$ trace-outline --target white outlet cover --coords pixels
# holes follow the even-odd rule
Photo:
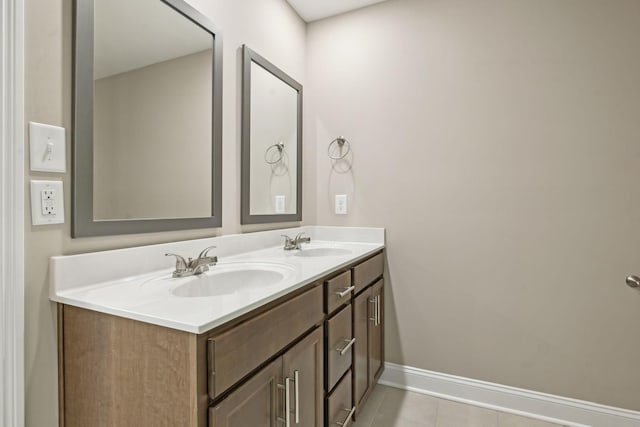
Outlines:
[[[31,180],[31,203],[32,225],[60,224],[64,222],[64,201],[63,197],[64,193],[62,181],[53,181]],[[53,191],[52,204],[55,214],[51,215],[43,215],[43,191]]]
[[[66,133],[65,128],[34,122],[29,122],[30,163],[32,171],[57,172],[66,173]]]
[[[286,209],[286,199],[284,195],[276,195],[275,198],[275,209],[274,209],[276,214],[284,214]]]
[[[347,205],[347,196],[346,194],[342,194],[340,195],[335,195],[335,214],[343,215],[347,214],[348,210]]]

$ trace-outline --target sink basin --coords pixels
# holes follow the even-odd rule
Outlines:
[[[223,264],[214,265],[207,273],[189,277],[186,282],[181,283],[171,290],[172,295],[179,297],[208,297],[244,294],[267,290],[272,287],[280,284],[293,273],[292,269],[286,266],[264,263]]]
[[[343,256],[351,254],[351,250],[341,248],[325,247],[318,247],[316,248],[312,248],[302,249],[296,252],[295,256],[306,257],[320,257],[339,256]]]

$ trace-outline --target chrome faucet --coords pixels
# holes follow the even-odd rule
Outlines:
[[[217,246],[211,246],[206,248],[200,253],[196,259],[188,258],[188,261],[183,257],[177,254],[171,253],[166,253],[165,256],[172,256],[176,257],[175,271],[173,272],[172,276],[176,278],[194,275],[199,275],[209,270],[209,267],[215,265],[218,261],[217,256],[208,256],[208,252]]]
[[[310,243],[311,239],[310,237],[303,237],[303,235],[307,233],[303,232],[297,234],[295,238],[292,238],[286,235],[280,235],[285,238],[284,246],[284,250],[301,250],[301,243]]]

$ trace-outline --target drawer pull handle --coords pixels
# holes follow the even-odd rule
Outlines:
[[[345,427],[349,424],[354,413],[356,408],[354,405],[351,409],[347,408],[344,408],[344,411],[348,411],[349,412],[346,418],[343,422],[336,422],[336,424],[340,426]]]
[[[342,355],[344,355],[355,342],[356,340],[356,338],[352,338],[351,340],[347,339],[343,340],[347,343],[343,348],[337,348],[336,351],[338,351],[342,357]]]
[[[355,290],[355,286],[351,286],[346,288],[342,291],[335,292],[335,294],[341,298],[342,298],[349,294],[354,290]]]

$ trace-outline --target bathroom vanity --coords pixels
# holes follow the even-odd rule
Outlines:
[[[51,260],[52,299],[59,303],[60,426],[238,426],[316,426],[347,425],[365,403],[382,370],[384,355],[384,314],[383,267],[384,230],[329,227],[306,227],[299,229],[279,230],[55,258]],[[198,277],[172,278],[163,252],[193,254],[210,245],[216,245],[220,263]],[[299,250],[283,251],[281,233],[307,232],[312,242]],[[109,270],[108,265],[119,265],[120,274]]]

